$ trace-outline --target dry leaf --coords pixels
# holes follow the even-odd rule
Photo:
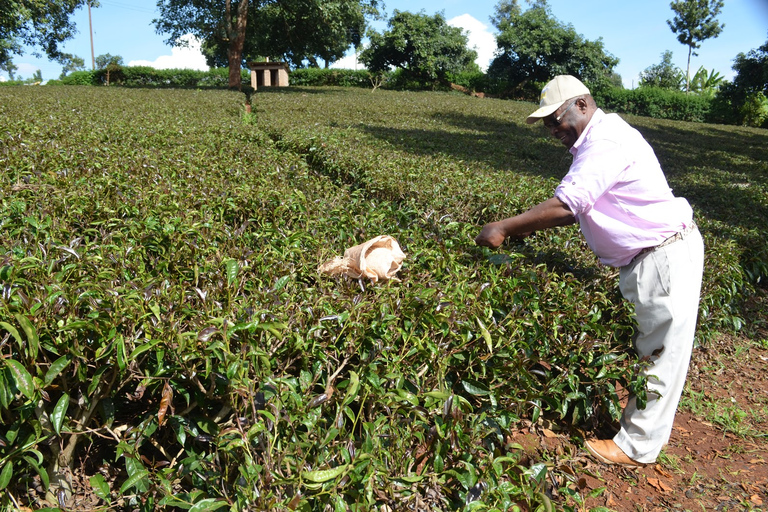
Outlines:
[[[750,499],[755,505],[760,506],[764,503],[763,502],[759,495],[755,494],[756,495],[751,496]]]
[[[655,467],[655,471],[667,478],[672,478],[672,475],[663,469],[660,465],[656,464]]]
[[[542,428],[542,432],[546,438],[554,438],[558,437],[557,434],[552,431],[552,430],[544,428],[543,430]]]
[[[660,492],[664,493],[673,491],[672,489],[662,481],[658,479],[652,478],[648,478],[647,480],[649,484]]]
[[[168,381],[166,380],[162,393],[158,414],[158,423],[161,427],[164,424],[166,417],[167,412],[172,403],[173,391]]]

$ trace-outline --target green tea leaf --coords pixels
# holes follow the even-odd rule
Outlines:
[[[44,488],[48,488],[50,485],[50,481],[49,476],[47,471],[43,465],[43,459],[41,454],[35,450],[29,450],[28,453],[30,452],[37,456],[37,461],[28,455],[24,455],[23,458],[39,475]]]
[[[11,359],[7,359],[5,362],[19,390],[23,394],[28,398],[32,399],[34,394],[34,386],[32,377],[24,367],[22,364],[15,360]]]
[[[357,396],[358,391],[359,387],[359,377],[357,373],[353,371],[349,371],[349,383],[343,403],[346,404],[351,403]]]
[[[0,371],[0,407],[7,409],[14,397],[12,396],[10,383],[9,383],[5,375],[10,375],[10,371],[7,369]]]
[[[5,489],[8,485],[13,475],[13,460],[8,460],[3,467],[2,471],[0,473],[0,490]]]
[[[4,322],[0,322],[0,328],[4,329],[10,333],[19,345],[19,346],[23,346],[24,342],[17,329],[12,325],[8,323]]]
[[[121,486],[120,491],[123,495],[130,488],[134,487],[140,488],[139,487],[144,479],[146,479],[149,473],[145,469],[141,469],[143,470],[138,471],[129,477]]]
[[[89,481],[94,492],[98,497],[104,500],[109,501],[110,493],[110,488],[103,475],[97,473],[90,477]]]
[[[15,316],[25,333],[27,338],[27,352],[30,358],[36,359],[39,351],[39,339],[35,328],[31,321],[25,316],[21,314],[16,314]]]
[[[462,379],[462,385],[467,392],[473,395],[478,396],[483,396],[491,394],[491,391],[487,387],[476,381],[468,379]]]
[[[126,349],[125,342],[124,338],[121,336],[116,339],[117,348],[117,352],[116,356],[118,367],[121,371],[125,370],[127,365],[126,356]]]
[[[9,280],[13,267],[12,265],[5,265],[1,267],[0,268],[0,280],[5,281]]]
[[[202,512],[212,510],[216,510],[223,507],[228,506],[227,502],[223,500],[218,500],[214,498],[208,498],[198,502],[193,506],[189,510],[189,512]]]
[[[45,375],[44,380],[44,387],[48,387],[68,365],[70,361],[70,356],[61,356],[52,363],[49,368]]]
[[[57,435],[60,435],[61,426],[66,415],[69,403],[69,394],[65,393],[60,397],[51,415],[51,420],[53,428]]]
[[[290,275],[286,275],[281,277],[277,280],[275,285],[273,291],[277,291],[285,287],[290,280],[291,280],[291,276]]]
[[[481,331],[481,333],[486,343],[486,345],[490,354],[493,354],[493,345],[491,336],[488,330],[482,320],[478,317],[476,317],[476,321]]]
[[[225,265],[227,281],[228,286],[231,286],[237,279],[240,267],[238,261],[233,259],[225,260]]]
[[[302,472],[302,477],[303,479],[311,482],[320,483],[334,479],[344,473],[350,466],[348,465],[343,465],[335,468],[322,470],[308,471]]]

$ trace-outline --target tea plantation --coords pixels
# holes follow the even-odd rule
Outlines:
[[[244,95],[237,92],[61,87],[0,87],[0,507],[138,510],[529,510],[553,506],[546,492],[548,472],[572,475],[567,453],[533,459],[506,435],[514,426],[546,424],[579,436],[619,415],[617,386],[644,393],[628,348],[632,331],[631,308],[620,299],[615,269],[600,266],[574,226],[548,231],[490,252],[472,242],[482,224],[521,211],[550,196],[571,155],[540,126],[523,123],[533,104],[439,93],[307,87],[258,91],[250,114],[243,112]],[[768,134],[763,130],[627,117],[653,144],[676,194],[689,198],[705,238],[707,257],[698,342],[703,345],[717,333],[751,329],[767,317],[761,298],[768,275]],[[317,265],[380,233],[395,236],[407,256],[397,281],[373,283],[318,274]]]

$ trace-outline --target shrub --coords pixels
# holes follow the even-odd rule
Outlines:
[[[486,74],[479,72],[466,72],[451,74],[449,74],[449,79],[451,82],[466,88],[474,92],[485,92],[488,88],[489,83]]]
[[[147,66],[122,66],[109,69],[109,84],[113,86],[167,88],[226,88],[228,84],[228,68],[219,68],[206,71],[183,69],[157,69]],[[48,81],[52,85],[107,85],[107,69],[91,71],[75,71],[57,81]],[[250,70],[244,68],[241,72],[241,78],[244,84],[250,84]]]
[[[49,81],[48,84],[55,85],[96,85],[95,76],[95,71],[85,71],[74,71],[56,81]]]
[[[765,127],[768,120],[768,98],[760,91],[748,93],[745,101],[739,110],[743,125],[754,127]]]
[[[370,79],[370,73],[366,70],[334,69],[306,68],[293,70],[290,75],[290,84],[296,86],[330,86],[361,87],[365,88],[372,87]]]
[[[653,87],[642,87],[634,89],[604,88],[593,92],[599,107],[618,112],[655,118],[697,122],[704,122],[707,118],[711,103],[709,98],[693,94]]]

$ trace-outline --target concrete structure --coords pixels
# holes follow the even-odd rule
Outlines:
[[[248,65],[251,70],[251,85],[255,90],[259,87],[268,87],[272,86],[279,87],[284,87],[289,85],[289,65],[284,62],[267,62],[249,62]]]

